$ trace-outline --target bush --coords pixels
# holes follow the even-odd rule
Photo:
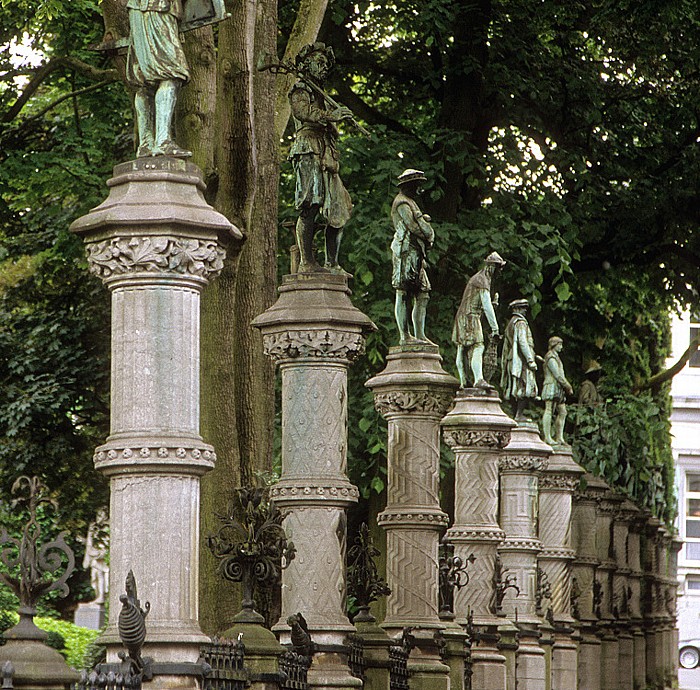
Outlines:
[[[92,630],[77,626],[67,621],[51,618],[36,617],[35,622],[38,627],[48,632],[50,636],[55,635],[62,637],[65,643],[65,649],[59,649],[66,659],[69,666],[76,669],[83,669],[83,661],[87,649],[99,635],[99,631]]]

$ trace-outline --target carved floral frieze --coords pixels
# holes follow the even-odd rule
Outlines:
[[[205,279],[212,279],[222,271],[226,251],[214,240],[191,239],[168,236],[131,237],[115,238],[87,245],[87,255],[90,271],[102,279],[107,279],[133,273],[169,274],[193,276]]]
[[[365,340],[361,333],[325,329],[323,330],[293,330],[263,335],[263,345],[265,354],[276,360],[303,358],[325,358],[329,359],[353,361],[363,354],[365,350]]]
[[[539,481],[539,489],[549,489],[573,492],[577,489],[580,483],[580,479],[576,476],[565,474],[544,474]]]
[[[495,430],[457,429],[445,428],[443,433],[446,442],[451,448],[462,447],[493,448],[501,449],[506,447],[510,441],[511,434],[510,430],[499,431]]]
[[[406,413],[410,412],[433,413],[443,416],[453,404],[454,398],[453,393],[449,392],[425,391],[390,391],[375,394],[374,400],[377,411],[384,416],[393,413]]]
[[[540,471],[546,469],[549,461],[545,458],[536,456],[520,455],[502,455],[499,459],[499,471]]]
[[[185,462],[189,460],[215,462],[217,453],[210,447],[196,448],[152,446],[153,447],[135,447],[98,449],[94,456],[95,463],[113,462],[119,459],[129,462],[136,461],[161,461],[173,460]]]

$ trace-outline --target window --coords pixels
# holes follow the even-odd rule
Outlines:
[[[691,312],[690,321],[690,342],[692,342],[694,338],[700,336],[700,308]],[[691,354],[689,361],[689,367],[700,367],[700,348]]]
[[[693,576],[688,576],[686,579],[686,590],[695,594],[700,594],[700,578]]]
[[[700,561],[700,473],[687,473],[686,478],[685,507],[685,535],[686,541],[685,545],[686,555],[686,559]],[[700,580],[698,589],[700,589]]]

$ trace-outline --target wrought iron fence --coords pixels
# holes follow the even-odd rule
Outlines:
[[[243,642],[231,640],[214,638],[211,643],[207,643],[201,647],[201,660],[210,667],[203,683],[203,690],[244,690],[247,684],[247,674],[244,666],[245,656],[245,648]]]
[[[365,683],[364,644],[362,638],[357,635],[350,635],[347,640],[349,649],[348,662],[351,674]]]
[[[280,656],[279,666],[282,677],[280,684],[280,690],[308,690],[308,684],[307,673],[311,663],[311,657],[301,655],[291,651],[287,651]]]
[[[105,672],[100,670],[99,666],[91,672],[82,670],[79,682],[73,686],[74,690],[140,690],[142,686],[141,681],[141,674],[134,674],[130,670],[125,673],[111,671]]]
[[[409,690],[409,682],[408,659],[410,652],[405,646],[391,645],[389,651],[390,690]]]

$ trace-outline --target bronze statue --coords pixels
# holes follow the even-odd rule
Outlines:
[[[455,319],[452,334],[452,341],[457,344],[457,352],[456,363],[462,388],[467,387],[467,378],[465,368],[465,360],[468,356],[475,388],[491,388],[490,384],[485,380],[483,372],[483,360],[485,344],[481,320],[484,315],[491,329],[491,341],[495,345],[500,336],[491,296],[491,283],[496,271],[506,263],[498,253],[492,252],[484,261],[483,268],[468,280]]]
[[[602,401],[599,393],[597,389],[597,384],[600,379],[602,372],[602,367],[597,361],[592,360],[584,373],[585,378],[579,389],[578,400],[579,405],[593,406],[600,405]]]
[[[402,345],[408,342],[430,342],[425,335],[425,319],[431,286],[426,272],[427,252],[433,245],[435,235],[430,223],[431,219],[427,214],[422,213],[415,199],[418,193],[421,183],[427,179],[422,171],[408,168],[398,178],[399,191],[392,203],[391,216],[395,232],[391,245],[392,255],[392,287],[396,290],[395,305],[395,316]],[[410,322],[413,332],[409,323],[408,312],[409,300],[413,302]]]
[[[136,88],[135,105],[139,143],[136,157],[164,155],[182,158],[191,157],[191,153],[175,144],[173,134],[173,121],[178,92],[181,86],[189,81],[190,74],[180,39],[180,22],[183,13],[181,0],[128,0],[130,32],[127,58],[126,73],[128,83]]]
[[[549,340],[547,353],[544,359],[544,380],[542,392],[542,398],[545,402],[545,410],[542,421],[544,438],[545,442],[553,446],[566,446],[563,435],[567,412],[566,405],[566,395],[573,395],[573,388],[565,377],[564,370],[559,354],[563,348],[563,340],[557,336],[552,336]],[[552,424],[554,420],[554,435],[552,435]],[[557,413],[553,421],[553,412]]]
[[[295,131],[295,138],[289,154],[296,176],[295,205],[300,214],[296,226],[296,234],[300,255],[299,272],[312,272],[325,270],[336,273],[344,273],[338,263],[339,248],[344,227],[350,217],[352,209],[351,199],[339,176],[338,134],[337,123],[354,118],[347,107],[329,101],[322,87],[335,61],[332,48],[318,42],[304,47],[296,58],[296,73],[301,76],[291,89],[289,96]],[[313,242],[319,213],[325,224],[325,263],[322,269],[314,255]]]
[[[529,306],[527,299],[516,299],[509,304],[512,315],[505,331],[502,354],[501,379],[501,386],[504,399],[515,400],[517,405],[515,419],[519,421],[525,419],[525,408],[528,400],[536,399],[538,395],[538,389],[535,374],[537,367],[533,336],[525,315]]]

